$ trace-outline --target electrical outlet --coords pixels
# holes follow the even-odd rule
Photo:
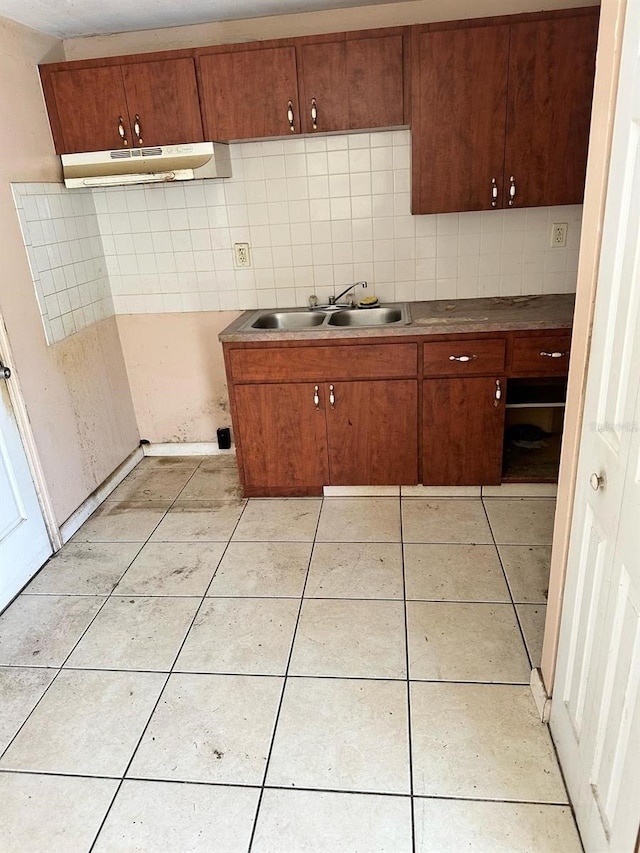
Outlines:
[[[558,248],[566,247],[567,241],[568,223],[564,222],[565,223],[553,223],[551,237],[551,247]]]
[[[233,247],[234,251],[234,262],[236,268],[244,268],[251,267],[250,248],[248,243],[235,243]]]

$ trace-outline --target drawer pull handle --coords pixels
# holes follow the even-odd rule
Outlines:
[[[329,389],[330,393],[329,394],[329,399],[330,405],[332,409],[335,408],[335,397],[334,386],[330,384]]]
[[[508,205],[513,206],[515,202],[516,190],[516,185],[514,176],[510,176],[509,198]]]
[[[118,125],[118,132],[121,139],[124,145],[124,146],[128,146],[128,141],[126,137],[126,132],[124,124],[124,120],[122,116],[119,116]]]
[[[316,410],[319,410],[319,386],[315,384],[314,389],[314,394],[313,399]]]
[[[565,351],[563,352],[559,351],[555,351],[551,352],[541,351],[539,356],[547,357],[555,359],[567,356],[569,355],[569,351]]]
[[[141,122],[140,117],[137,113],[135,116],[134,128],[134,132],[138,138],[138,144],[141,145],[143,144],[143,140],[141,136],[142,131],[141,126]]]
[[[315,97],[313,98],[311,100],[311,112],[310,110],[313,131],[318,129],[317,119],[318,121],[318,111]]]
[[[502,396],[502,391],[501,384],[500,380],[496,380],[496,386],[494,398],[494,407],[498,407],[500,401]]]
[[[293,107],[293,104],[291,100],[288,101],[287,117],[290,129],[291,132],[295,132],[295,119]]]
[[[475,354],[471,355],[467,355],[457,356],[453,355],[449,356],[449,361],[456,361],[465,363],[473,360],[477,360],[478,356]]]
[[[498,194],[498,190],[496,178],[494,177],[491,182],[492,183],[491,196],[491,206],[495,208],[497,206]]]

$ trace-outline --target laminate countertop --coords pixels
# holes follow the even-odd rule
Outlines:
[[[266,342],[355,338],[370,338],[467,334],[504,331],[520,331],[571,328],[573,319],[575,294],[548,294],[544,295],[404,302],[408,306],[411,322],[402,325],[363,327],[323,327],[297,330],[242,329],[251,317],[266,313],[265,309],[246,311],[219,334],[220,342]]]

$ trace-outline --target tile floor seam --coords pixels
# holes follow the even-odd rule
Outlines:
[[[403,499],[401,494],[399,507],[400,521],[400,545],[402,573],[405,645],[406,685],[407,716],[409,777],[411,832],[411,845],[412,853],[416,853],[416,828],[414,794],[413,759],[412,730],[411,695],[411,678],[409,645],[408,612],[406,578],[404,532],[402,507]]]
[[[125,780],[137,752],[169,682],[176,662],[204,602],[206,598],[206,593],[212,580],[229,545],[231,537],[229,538],[210,581],[200,599],[200,603],[197,608],[174,657],[172,665],[165,679],[161,689],[139,737],[133,749],[128,762],[123,772],[115,792],[99,826],[89,850],[92,853]],[[147,539],[145,545],[149,543],[152,535],[167,515],[178,499],[178,495],[167,509]],[[185,489],[201,465],[198,465],[179,494]],[[238,520],[236,526],[244,511],[244,506]]]
[[[498,545],[485,503],[485,499],[483,497],[481,500],[483,508],[491,534],[492,539],[503,574],[504,578],[510,598],[510,600],[528,661],[532,670],[535,668],[533,662],[526,639],[518,610],[514,601],[512,592],[508,577]]]
[[[317,535],[325,499],[321,496],[320,505],[313,539],[308,559],[304,583],[302,588],[296,621],[292,637],[278,705],[274,721],[270,745],[267,755],[260,793],[258,799],[250,838],[247,853],[251,853],[258,822],[271,758],[278,729],[278,726],[288,680],[288,673],[292,658],[303,605],[305,598],[304,594],[308,580]]]
[[[1,761],[32,715],[50,689],[52,684],[56,682],[66,663],[101,612],[111,597],[111,592],[104,596],[103,602],[71,648],[58,669],[57,673],[45,689],[43,693],[13,736],[5,748],[0,754],[0,761]],[[137,557],[144,546],[143,543],[130,562],[124,570],[118,581],[118,584],[133,562]],[[29,582],[30,583],[48,564],[50,560],[44,565]],[[92,597],[88,595],[80,596],[73,596],[69,595],[65,597]],[[98,595],[91,596],[96,598],[103,597]],[[49,595],[56,595],[52,593]]]

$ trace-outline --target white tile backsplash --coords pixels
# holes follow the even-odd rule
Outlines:
[[[47,343],[52,344],[114,313],[114,308],[105,256],[92,194],[90,190],[81,190],[71,193],[60,184],[49,183],[45,184],[13,184],[12,189],[41,315]]]
[[[259,307],[305,305],[313,292],[322,300],[353,281],[364,279],[382,301],[566,292],[575,291],[582,206],[412,216],[410,212],[410,134],[408,130],[242,143],[231,145],[232,179],[177,184],[69,191],[58,185],[13,185],[48,341],[54,341],[110,313],[247,309]],[[237,241],[251,244],[252,268],[235,270],[232,247]],[[567,248],[550,247],[551,224],[558,221],[569,223]]]

